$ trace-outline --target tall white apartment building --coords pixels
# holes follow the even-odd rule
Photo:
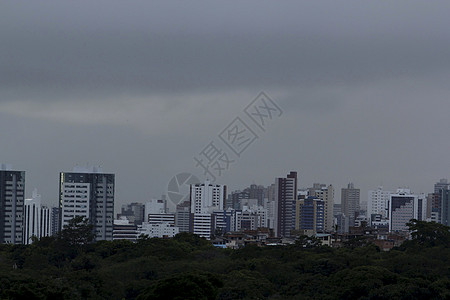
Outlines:
[[[225,209],[226,185],[212,184],[208,179],[204,182],[206,183],[191,185],[190,190],[191,213],[193,217],[193,233],[209,239],[213,233],[214,228],[213,219],[213,211],[221,211]]]
[[[41,205],[41,195],[37,193],[37,189],[34,189],[32,195],[32,199],[25,199],[24,208],[24,220],[23,243],[26,244],[31,244],[33,236],[39,239],[42,237],[49,236],[51,235],[51,216],[50,209]]]
[[[367,217],[370,218],[372,214],[380,214],[384,219],[388,219],[388,213],[390,197],[392,193],[391,191],[385,191],[381,185],[375,190],[369,190],[368,192],[367,213]]]
[[[114,200],[115,174],[110,174],[102,173],[101,169],[94,167],[89,168],[75,167],[72,172],[64,172],[60,173],[60,196],[59,203],[61,210],[61,227],[67,224],[72,219],[77,216],[81,216],[89,219],[90,224],[94,225],[94,232],[97,240],[113,240]]]
[[[10,165],[0,164],[0,243],[5,243],[20,244],[23,240],[23,219],[24,205],[25,183],[25,171],[14,171]]]

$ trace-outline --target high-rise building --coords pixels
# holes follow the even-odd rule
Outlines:
[[[25,171],[15,171],[8,165],[1,164],[0,167],[0,243],[5,243],[20,244],[23,240],[23,223],[24,205],[25,183]]]
[[[38,194],[37,189],[35,189],[32,194],[32,199],[25,199],[24,206],[24,221],[23,244],[31,244],[33,236],[39,239],[42,237],[49,236],[51,233],[51,226],[50,209],[41,205],[41,195]]]
[[[67,225],[69,221],[75,217],[80,216],[87,218],[94,227],[94,232],[97,240],[113,240],[114,200],[115,175],[103,173],[100,169],[95,167],[87,168],[75,167],[72,172],[60,172],[60,196],[59,203],[61,210],[61,226]]]
[[[230,208],[237,209],[235,210],[241,209],[241,202],[245,200],[250,198],[250,196],[248,192],[246,191],[237,190],[232,192],[231,193],[229,196],[229,202],[227,207],[225,208]]]
[[[334,204],[333,212],[333,216],[335,217],[341,214],[342,214],[342,205],[340,204]]]
[[[61,208],[57,207],[52,207],[51,210],[51,234],[52,236],[56,236],[60,230],[61,228]]]
[[[372,214],[377,215],[381,215],[382,218],[387,219],[388,215],[387,216],[389,206],[390,194],[393,192],[389,191],[385,191],[382,186],[380,186],[375,190],[369,190],[368,195],[368,199],[367,216],[370,218]]]
[[[252,200],[255,201],[257,205],[263,206],[265,197],[267,191],[265,187],[259,185],[253,184],[248,187],[241,191],[242,190],[233,191],[229,196],[229,200],[231,201],[226,208],[232,208],[238,210],[242,209],[244,201]]]
[[[424,195],[413,195],[409,189],[397,189],[397,192],[390,195],[389,208],[389,229],[391,232],[398,231],[407,231],[408,229],[407,223],[412,219],[424,220],[423,217],[426,210],[426,199]]]
[[[350,223],[352,227],[356,218],[359,214],[360,208],[360,189],[355,189],[353,183],[349,183],[347,187],[348,188],[342,188],[341,191],[341,198],[342,212],[344,215],[349,217]]]
[[[24,204],[24,225],[23,244],[31,244],[33,236],[40,239],[40,224],[41,218],[40,214],[41,206],[41,195],[38,194],[36,188],[32,194],[32,199],[25,199]]]
[[[449,184],[448,179],[442,178],[444,179],[440,179],[440,181],[436,183],[435,182],[434,189],[434,193],[438,193],[443,189],[450,189],[450,182]]]
[[[280,178],[276,178],[275,182],[276,190],[275,199],[274,228],[274,232],[275,236],[280,237],[290,237],[291,230],[295,229],[295,205],[297,198],[297,172],[292,171],[286,177]]]
[[[439,223],[440,223],[444,224],[443,217],[443,208],[444,202],[442,197],[445,193],[442,192],[442,190],[449,190],[450,188],[450,184],[446,178],[442,179],[434,185],[434,196],[435,200],[432,206],[432,212],[434,219],[437,219]]]
[[[176,206],[175,222],[175,226],[178,227],[180,232],[190,232],[191,230],[191,220],[190,205],[190,201],[186,201],[181,203]]]
[[[440,189],[440,193],[441,207],[441,223],[447,226],[450,226],[450,189],[446,188],[442,188],[444,189]]]
[[[45,206],[42,206],[40,212],[41,216],[40,229],[40,235],[41,239],[42,237],[51,236],[52,234],[52,227],[51,209]]]
[[[308,188],[308,192],[309,196],[317,198],[324,201],[324,231],[330,232],[334,231],[333,222],[334,216],[333,218],[334,210],[334,188],[331,184],[327,186],[326,184],[314,183],[312,188]]]
[[[294,229],[304,231],[308,235],[315,234],[319,232],[323,232],[324,228],[324,201],[313,197],[309,197],[305,199],[301,199],[297,200],[296,205],[296,211],[297,209],[296,218],[296,225]]]
[[[193,218],[192,226],[193,224],[193,233],[206,238],[210,239],[214,232],[214,228],[213,215],[214,211],[221,211],[225,209],[226,185],[212,184],[208,179],[202,184],[191,185],[190,192],[191,213]]]

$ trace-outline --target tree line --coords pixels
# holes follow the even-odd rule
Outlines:
[[[0,299],[235,299],[450,299],[450,236],[449,227],[434,223],[429,223],[413,220],[408,224],[412,233],[412,239],[388,252],[384,252],[374,245],[355,247],[330,248],[302,237],[294,245],[260,247],[251,245],[238,250],[214,248],[209,241],[189,233],[181,233],[172,239],[163,239],[140,237],[136,243],[125,241],[105,241],[93,242],[92,228],[86,220],[76,218],[57,235],[36,240],[30,245],[0,245]]]

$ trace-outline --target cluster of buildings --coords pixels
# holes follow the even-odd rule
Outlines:
[[[190,185],[189,200],[177,204],[175,211],[169,211],[166,196],[143,203],[132,203],[123,205],[120,213],[114,218],[115,175],[106,173],[95,167],[76,167],[70,172],[61,172],[59,183],[59,206],[50,208],[41,205],[41,198],[35,189],[31,199],[25,199],[25,172],[12,170],[9,165],[0,165],[0,242],[29,244],[34,239],[57,234],[73,218],[79,216],[86,217],[93,226],[96,240],[106,240],[125,239],[134,241],[141,235],[152,237],[170,238],[181,232],[190,232],[222,244],[235,244],[239,240],[249,239],[268,244],[277,239],[294,239],[301,235],[314,236],[329,244],[347,239],[352,236],[370,233],[386,241],[391,234],[405,234],[408,230],[406,224],[412,219],[438,222],[450,226],[449,196],[450,185],[445,178],[435,184],[434,192],[429,194],[414,194],[408,189],[399,189],[395,192],[385,191],[381,186],[368,192],[367,209],[362,209],[360,190],[351,183],[341,190],[341,204],[335,204],[335,188],[330,184],[316,183],[307,188],[299,188],[297,172],[291,172],[284,177],[276,178],[274,183],[266,187],[254,184],[243,190],[227,192],[227,186],[207,181]]]
[[[55,235],[75,217],[80,216],[88,218],[94,229],[97,240],[113,240],[115,174],[102,173],[100,169],[95,167],[87,168],[75,167],[72,172],[61,172],[59,184],[59,206],[51,208],[41,205],[41,196],[34,190],[31,199],[25,199],[25,171],[13,170],[10,165],[0,164],[0,243],[25,244],[30,244],[34,237],[39,239],[46,236]]]

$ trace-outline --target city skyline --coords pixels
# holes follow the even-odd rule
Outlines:
[[[369,191],[382,184],[388,191],[407,186],[416,193],[430,193],[436,180],[449,177],[450,164],[445,160],[450,144],[445,137],[450,126],[449,109],[450,47],[447,16],[450,2],[437,2],[430,6],[418,1],[388,3],[350,1],[346,6],[330,0],[311,3],[251,1],[245,3],[157,2],[130,5],[117,1],[55,3],[50,1],[23,4],[15,1],[2,2],[0,13],[0,125],[3,129],[0,147],[0,162],[12,164],[16,170],[26,170],[27,183],[26,198],[30,197],[33,189],[38,188],[44,205],[56,205],[58,197],[58,174],[76,165],[101,165],[105,171],[117,174],[116,212],[122,204],[145,201],[167,193],[167,186],[171,178],[182,172],[189,172],[204,180],[193,159],[234,120],[244,114],[244,109],[263,90],[282,108],[283,114],[264,130],[254,131],[259,136],[216,182],[227,185],[230,191],[255,183],[267,186],[278,176],[295,169],[299,175],[299,187],[307,187],[316,182],[331,184],[338,190],[351,181],[361,190],[362,202]]]
[[[381,185],[370,187],[365,193],[370,192],[379,188],[386,190],[408,189],[417,194],[425,194],[432,193],[435,187],[433,187],[435,183],[443,180],[447,180],[447,178],[439,178],[429,184],[431,186],[427,191],[419,192],[409,186],[401,186],[386,188],[390,185]],[[278,180],[278,177],[274,177],[273,181],[266,184],[252,182],[247,184],[243,183],[235,188],[228,188],[226,196],[231,201],[232,197],[232,193],[245,190],[252,185],[265,187],[264,189],[268,188]],[[121,202],[114,201],[114,214],[118,213],[123,205],[127,205],[133,203],[140,203],[144,204],[150,201],[163,198],[167,198],[167,194],[163,194],[161,195],[153,195],[147,198],[135,201]],[[95,172],[103,172],[103,168],[92,166],[83,166],[75,165],[73,168],[65,172],[60,171],[59,175],[62,173],[73,172],[76,170],[82,170],[81,173],[88,172],[85,170],[95,170]],[[320,184],[324,184],[324,181],[319,180],[311,183],[312,184],[301,184],[301,174],[296,171],[299,177],[298,192],[314,188],[313,185]],[[25,199],[32,199],[35,192],[40,191],[39,187],[31,187],[27,182],[25,185]],[[28,177],[28,171],[16,169],[13,165],[1,163],[0,166],[4,166],[5,170],[16,171],[16,172],[21,171],[25,172],[25,177]],[[59,198],[54,203],[49,201],[47,197],[47,201],[42,201],[43,206],[55,207],[59,207]],[[341,193],[334,196],[334,204],[342,204],[342,197]],[[365,208],[370,197],[363,194],[359,201],[365,204]],[[332,183],[325,183],[325,185],[331,184],[336,189],[344,189],[350,185],[347,183],[341,187],[337,186]],[[189,196],[189,187],[181,188],[184,196]],[[170,204],[171,211],[175,212],[174,208],[177,203]],[[212,182],[215,184],[219,184],[229,186],[226,182]],[[105,172],[114,175],[118,175],[113,172]],[[202,184],[201,179],[195,184]],[[59,185],[56,180],[56,185],[59,190]],[[355,187],[359,189],[359,185]],[[265,195],[266,199],[269,195]],[[45,196],[41,198],[44,200]]]

